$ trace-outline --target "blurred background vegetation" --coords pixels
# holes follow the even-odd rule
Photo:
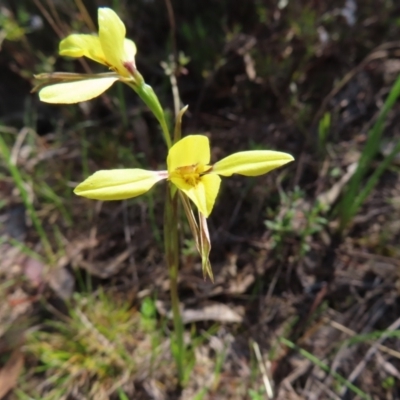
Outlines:
[[[0,10],[0,398],[13,399],[352,399],[400,399],[400,157],[400,105],[397,99],[400,93],[400,4],[394,0],[278,0],[133,0],[98,1],[94,0],[2,0]],[[293,164],[252,180],[236,177],[225,181],[210,221],[214,283],[202,280],[201,265],[185,221],[182,217],[182,253],[179,291],[191,357],[187,361],[186,386],[179,388],[169,342],[171,326],[168,279],[162,251],[162,217],[164,188],[159,184],[147,196],[122,202],[97,203],[74,196],[71,189],[97,169],[128,167],[160,168],[165,163],[165,148],[153,117],[132,91],[119,84],[94,101],[70,106],[43,104],[31,93],[36,73],[59,71],[82,72],[104,71],[92,62],[58,57],[58,42],[72,32],[97,32],[97,7],[110,6],[120,15],[138,48],[137,66],[173,119],[172,83],[176,79],[182,103],[190,105],[184,120],[184,133],[201,133],[210,136],[213,161],[238,150],[263,148],[289,152],[297,158]]]

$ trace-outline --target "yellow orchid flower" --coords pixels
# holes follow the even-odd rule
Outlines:
[[[128,83],[138,83],[143,79],[136,69],[135,59],[136,51],[136,46],[133,41],[125,38],[126,32],[125,26],[119,17],[112,9],[103,7],[98,9],[99,32],[97,36],[88,34],[71,34],[60,42],[59,50],[60,56],[79,57],[85,56],[108,67],[113,72],[105,74],[90,74],[92,75],[58,73],[37,75],[37,79],[47,79],[51,84],[40,89],[39,96],[42,101],[50,103],[61,103],[70,104],[89,100],[100,95],[118,80]]]
[[[219,189],[221,180],[220,176],[230,176],[235,173],[247,176],[255,176],[264,174],[293,160],[290,154],[274,151],[264,150],[246,151],[235,153],[219,161],[213,165],[210,165],[210,148],[208,136],[200,135],[189,135],[180,140],[170,148],[167,159],[167,171],[151,171],[140,169],[126,169],[104,170],[96,172],[75,188],[75,194],[92,199],[101,200],[121,200],[136,197],[150,190],[158,181],[166,179],[170,181],[196,205],[200,213],[206,218],[211,214]]]

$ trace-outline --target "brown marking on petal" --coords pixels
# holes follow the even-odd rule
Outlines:
[[[207,174],[211,172],[212,172],[213,168],[213,166],[208,166],[208,169],[206,169],[200,174],[203,175]]]
[[[190,173],[188,174],[194,173],[196,172],[198,164],[194,164],[187,166],[177,167],[177,170],[182,174],[183,174]]]
[[[123,65],[126,69],[131,75],[135,75],[134,74],[136,70],[136,66],[134,61],[126,61],[128,62],[124,62]]]

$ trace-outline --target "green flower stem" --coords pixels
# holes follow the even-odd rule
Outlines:
[[[158,98],[154,92],[151,86],[147,85],[144,81],[140,74],[137,72],[140,76],[141,79],[138,79],[138,83],[126,82],[138,95],[149,108],[152,112],[160,124],[166,144],[169,149],[172,145],[171,138],[167,124],[165,118],[164,112],[159,102]]]
[[[175,188],[170,182],[167,187],[164,220],[164,238],[166,257],[170,281],[170,290],[174,329],[174,336],[171,345],[173,355],[177,364],[179,383],[183,383],[185,374],[184,367],[185,352],[184,335],[184,328],[179,305],[178,286],[179,249],[178,232],[178,197]]]
[[[162,129],[164,138],[167,145],[168,149],[172,146],[172,144],[169,131],[167,125],[167,124],[164,118],[163,119],[159,121]]]
[[[169,182],[167,189],[164,218],[164,243],[166,256],[166,260],[169,273],[171,302],[173,316],[174,332],[171,342],[172,353],[177,365],[179,385],[183,384],[185,375],[184,366],[185,356],[184,329],[179,305],[178,286],[179,254],[178,225],[178,196],[175,187]],[[144,82],[143,78],[137,70],[136,73],[136,83],[126,82],[139,96],[150,109],[160,124],[168,150],[172,145],[171,136],[165,119],[165,115],[157,97],[152,88]],[[179,115],[177,126],[175,132],[178,130],[180,135],[181,119],[186,107]]]

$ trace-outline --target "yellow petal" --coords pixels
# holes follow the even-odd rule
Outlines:
[[[134,61],[137,50],[136,45],[133,41],[129,39],[125,39],[124,42],[124,56],[123,61],[125,62]]]
[[[60,42],[59,49],[59,54],[63,56],[76,57],[74,58],[85,56],[97,62],[102,64],[107,65],[106,59],[100,43],[99,37],[98,36],[83,34],[72,34],[67,37]]]
[[[167,177],[167,171],[162,171],[158,172],[139,169],[119,169],[115,170],[103,170],[96,172],[75,188],[74,193],[81,196],[91,199],[102,200],[121,200],[135,197],[145,193],[152,188],[155,183]]]
[[[213,208],[219,190],[221,179],[218,175],[214,174],[208,174],[203,176],[202,175],[200,182],[195,186],[187,184],[183,178],[177,177],[172,178],[171,181],[190,198],[197,207],[200,212],[207,218],[210,214]]]
[[[83,80],[78,81],[61,83],[47,86],[40,90],[39,93],[40,100],[44,102],[51,103],[71,104],[89,100],[98,96],[108,89],[118,78],[116,77],[106,77],[108,78],[103,78]]]
[[[210,161],[210,146],[208,137],[201,135],[190,135],[185,137],[172,146],[168,153],[167,162],[168,170],[170,173],[176,169],[182,167],[200,164],[207,165]]]
[[[135,65],[134,57],[136,53],[136,47],[133,41],[125,39],[126,31],[125,26],[119,17],[113,10],[104,7],[98,9],[99,37],[103,52],[109,65],[115,69],[121,76],[130,76],[129,72],[124,65],[126,63],[133,66]]]
[[[224,176],[230,176],[235,173],[247,176],[256,176],[264,174],[289,162],[295,160],[290,154],[274,151],[261,151],[247,151],[235,153],[217,162],[213,167],[212,172]]]

